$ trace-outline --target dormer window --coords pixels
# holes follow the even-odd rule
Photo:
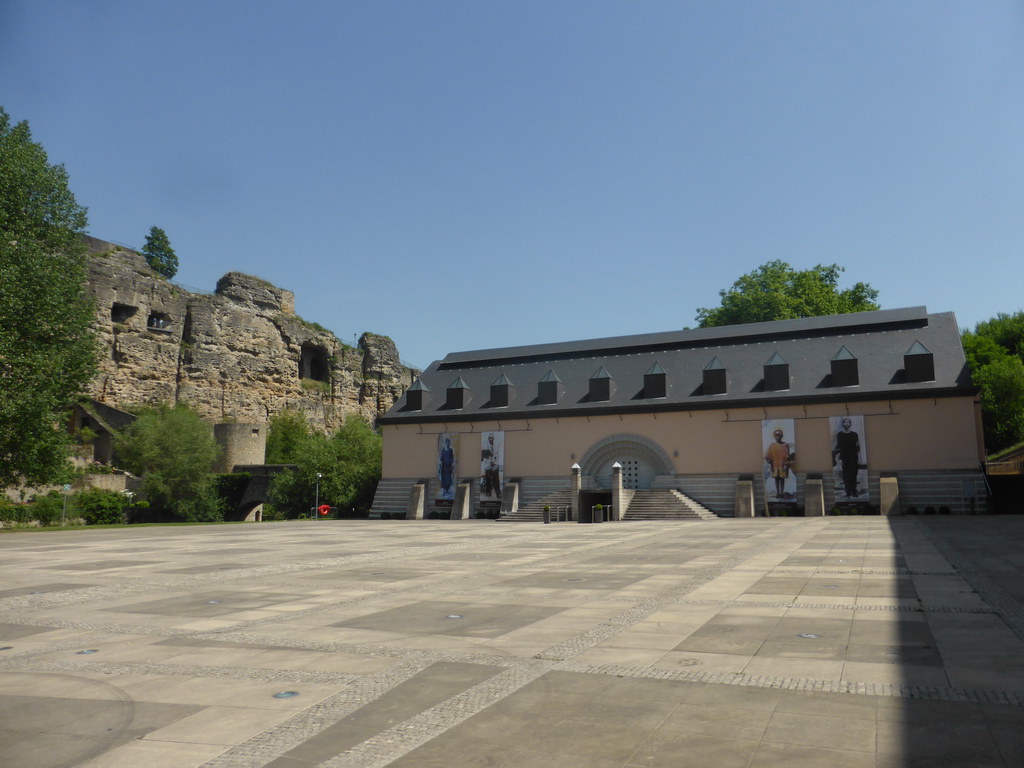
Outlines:
[[[727,391],[727,370],[715,356],[704,368],[702,372],[703,376],[703,393],[706,395],[714,395],[725,394]]]
[[[656,361],[644,375],[644,381],[643,394],[644,398],[665,398],[667,395],[667,373],[663,367]]]
[[[790,379],[789,366],[779,353],[775,352],[769,360],[764,364],[764,388],[768,391],[782,391],[790,389]]]
[[[904,366],[907,382],[926,382],[935,380],[934,361],[933,353],[916,340],[904,355]]]
[[[407,410],[413,410],[418,411],[423,409],[424,399],[424,393],[429,393],[429,389],[424,385],[420,379],[417,379],[407,391],[407,399],[406,406]]]
[[[859,386],[859,378],[858,359],[843,345],[831,360],[831,384],[836,387]]]
[[[551,405],[557,403],[562,385],[561,381],[554,371],[549,369],[545,376],[540,379],[538,383],[537,399],[536,401],[538,405]]]
[[[445,409],[462,409],[466,401],[466,393],[469,388],[460,376],[448,385]]]
[[[501,374],[492,384],[490,388],[490,407],[507,407],[509,403],[509,390],[511,383],[505,375]]]
[[[592,374],[589,380],[589,401],[594,402],[601,402],[610,400],[610,389],[612,377],[602,365],[599,369]]]

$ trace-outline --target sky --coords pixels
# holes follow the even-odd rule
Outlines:
[[[845,267],[841,288],[863,281],[877,289],[882,308],[926,305],[930,311],[954,311],[961,328],[1024,307],[1024,4],[1016,0],[806,0],[588,0],[288,0],[0,0],[0,104],[14,121],[26,120],[53,162],[65,165],[94,237],[141,248],[152,225],[165,229],[181,263],[176,281],[209,292],[224,273],[241,270],[294,292],[297,313],[351,343],[363,330],[391,336],[405,362],[421,369],[450,352],[673,330],[696,325],[696,309],[719,305],[719,291],[771,259],[802,269],[833,262]]]

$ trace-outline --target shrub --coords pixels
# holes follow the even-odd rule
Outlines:
[[[115,445],[125,468],[142,477],[142,490],[156,512],[166,514],[171,520],[191,522],[209,522],[223,519],[213,487],[212,467],[221,450],[213,437],[213,429],[185,404],[179,403],[172,408],[165,405],[141,410],[136,421],[115,435]]]
[[[126,522],[125,511],[129,503],[129,498],[123,493],[96,488],[91,488],[77,495],[75,503],[87,525],[105,525],[120,524]]]
[[[41,526],[50,526],[59,524],[64,508],[64,500],[62,495],[56,491],[52,491],[44,496],[36,496],[29,511],[29,519],[36,519]]]
[[[935,515],[936,511],[934,507],[930,505],[925,507],[924,514],[927,515]]]
[[[907,508],[906,513],[908,515],[916,515],[918,514],[918,510],[916,506],[912,505]]]
[[[947,515],[951,514],[951,510],[949,506],[943,505],[939,507],[938,513],[942,515]]]
[[[0,497],[0,522],[15,525],[23,525],[30,521],[30,506],[25,504],[20,504],[12,502],[4,498]]]
[[[388,512],[381,512],[380,517],[381,520],[387,520],[391,518],[391,514]]]

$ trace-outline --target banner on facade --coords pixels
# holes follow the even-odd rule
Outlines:
[[[798,506],[797,485],[795,466],[796,462],[795,431],[795,423],[793,419],[771,419],[762,421],[762,445],[764,461],[764,494],[769,513],[780,512],[788,513],[790,507],[794,512]]]
[[[500,501],[502,493],[504,465],[504,432],[499,431],[481,433],[481,476],[480,497],[481,503],[488,501]]]
[[[436,499],[440,501],[454,501],[458,475],[459,441],[459,435],[451,433],[441,433],[438,437],[438,452],[437,475],[438,482]]]
[[[834,487],[834,503],[837,505],[849,503],[867,503],[869,499],[864,423],[864,417],[859,415],[830,416],[831,447]]]

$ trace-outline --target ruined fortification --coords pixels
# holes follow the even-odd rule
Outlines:
[[[371,421],[390,407],[412,383],[416,371],[403,365],[391,339],[366,332],[355,347],[342,343],[335,335],[294,315],[294,294],[253,276],[232,272],[221,278],[213,294],[192,293],[160,277],[137,253],[89,237],[89,288],[98,306],[96,327],[102,350],[99,372],[87,393],[95,400],[119,408],[129,405],[185,402],[211,422],[267,423],[274,414],[289,408],[303,413],[314,428],[330,431],[340,426],[347,414],[356,413]]]

